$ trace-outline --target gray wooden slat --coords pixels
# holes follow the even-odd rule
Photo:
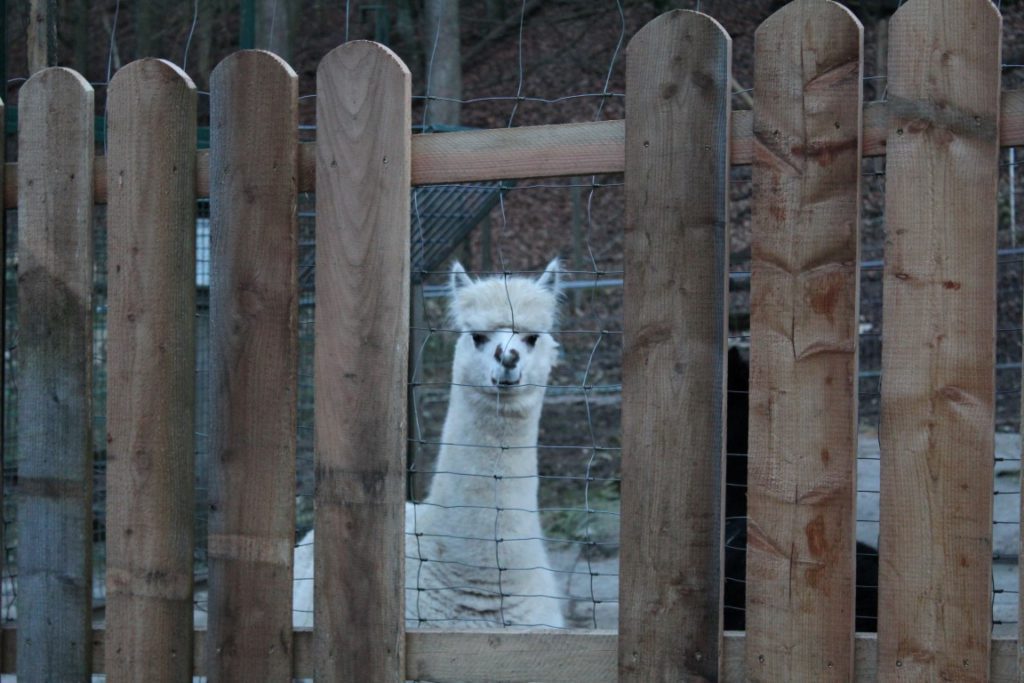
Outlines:
[[[292,681],[292,554],[295,520],[295,466],[298,345],[297,220],[297,76],[282,59],[266,51],[240,51],[223,60],[211,76],[211,274],[210,300],[212,424],[209,463],[209,617],[207,674],[211,681]]]
[[[190,79],[171,62],[146,58],[123,67],[113,78],[108,91],[108,169],[111,179],[108,213],[107,580],[107,679],[110,683],[187,681],[192,669],[192,573],[194,498],[195,300],[195,184],[196,90]]]
[[[411,147],[410,72],[391,51],[375,43],[356,41],[335,49],[320,63],[317,79],[317,208],[315,386],[316,517],[314,638],[316,678],[320,681],[404,681],[404,525],[409,278]]]
[[[91,668],[92,519],[92,281],[93,89],[82,76],[66,68],[47,68],[38,72],[23,85],[19,94],[19,166],[18,297],[19,319],[18,370],[18,547],[18,581],[19,649],[23,654],[18,681],[88,681]]]
[[[6,444],[6,402],[0,400],[0,577],[2,577],[6,560],[6,526],[3,522],[4,502],[4,468],[5,454],[1,444]],[[6,326],[6,302],[5,293],[6,271],[7,236],[6,211],[0,211],[0,251],[3,255],[4,261],[4,273],[0,280],[0,339],[3,343],[3,348],[7,349]],[[5,187],[6,183],[5,171],[7,166],[3,162],[5,155],[5,149],[0,148],[0,187]],[[6,387],[6,362],[0,368],[0,380]],[[0,120],[6,121],[3,101],[0,97]],[[7,635],[0,629],[0,652],[4,647],[4,639]],[[0,580],[0,588],[2,588],[2,580]]]
[[[728,245],[727,200],[731,41],[722,27],[704,14],[677,10],[653,20],[632,38],[627,55],[625,292],[622,421],[623,425],[619,671],[620,681],[683,680],[717,680],[720,655],[722,507],[724,447],[724,371]]]

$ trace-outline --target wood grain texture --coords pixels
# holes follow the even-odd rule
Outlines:
[[[179,68],[162,60],[144,59],[126,66],[115,75],[109,87],[109,169],[112,179],[108,217],[108,427],[107,566],[108,682],[185,681],[191,669],[195,359],[195,160],[196,94],[194,85]]]
[[[909,0],[890,21],[889,120],[886,208],[887,230],[883,307],[885,342],[882,355],[881,478],[879,673],[880,681],[956,680],[985,682],[989,677],[989,657],[996,306],[996,219],[999,152],[1000,16],[989,0]]]
[[[497,180],[509,178],[540,177],[622,172],[624,125],[622,120],[587,123],[579,123],[422,135],[414,136],[412,176],[415,184],[445,183],[472,180]],[[578,169],[591,169],[582,174]]]
[[[538,146],[530,142],[534,132],[534,127],[413,136],[413,184],[463,182],[476,180],[530,178],[549,176],[569,176],[624,172],[625,121],[618,120],[583,124],[558,124],[543,127],[550,143],[563,150],[565,160],[551,159],[550,146]],[[1024,89],[1003,92],[1000,137],[1000,146],[1024,146]],[[870,102],[864,108],[863,156],[885,156],[889,109],[887,102]],[[740,110],[732,113],[730,163],[739,166],[751,164],[753,159],[753,115],[751,111]],[[299,143],[299,192],[313,192],[315,183],[315,143]],[[209,195],[209,152],[201,150],[196,152],[197,192],[202,198]],[[17,163],[7,163],[7,180],[3,183],[4,207],[13,209],[17,204]],[[101,204],[107,201],[106,163],[104,157],[96,157],[94,200]],[[514,169],[506,164],[506,154],[517,158]],[[461,148],[458,153],[439,151],[448,145]],[[520,146],[530,148],[529,154],[517,151]],[[471,164],[474,170],[470,174],[465,168]]]
[[[0,211],[0,248],[6,259],[7,247],[7,230],[6,211]],[[3,348],[7,348],[6,329],[6,304],[0,314],[0,342],[2,342]],[[4,402],[0,401],[0,443],[5,443],[6,408],[4,406]],[[3,476],[4,454],[0,448],[0,511],[4,510]],[[3,162],[6,155],[5,149],[0,148],[0,187],[5,187],[5,170],[6,166]],[[6,274],[0,278],[0,301],[6,302],[5,288]],[[4,525],[0,524],[0,548],[7,548]],[[5,569],[6,559],[4,552],[0,556],[0,577]],[[4,103],[0,97],[0,120],[6,121]],[[4,638],[6,634],[0,629],[0,652],[5,648]],[[0,382],[6,382],[5,371],[0,364]]]
[[[314,360],[316,404],[315,409],[315,672],[318,681],[404,681],[404,522],[409,291],[411,86],[409,70],[390,50],[376,43],[355,40],[332,51],[321,61],[317,77],[317,234],[316,271],[317,315]]]
[[[20,649],[25,655],[19,681],[87,680],[91,667],[92,517],[92,256],[93,88],[77,73],[60,67],[40,70],[19,90],[19,129],[20,189],[18,245],[18,498],[18,602]]]
[[[588,683],[616,680],[617,636],[614,631],[566,631],[517,633],[506,630],[440,631],[421,629],[407,632],[407,660],[406,679],[440,682],[471,681],[475,683],[502,683],[510,681],[557,683]]]
[[[565,631],[541,634],[508,631],[483,631],[414,630],[406,633],[407,679],[429,675],[434,683],[451,683],[464,681],[514,683],[615,683],[617,679],[617,634],[612,631]],[[994,637],[991,641],[991,683],[1016,683],[1018,679],[1016,660],[1017,640]],[[740,683],[745,681],[745,637],[743,632],[726,632],[723,637],[721,682]],[[860,633],[855,639],[855,683],[874,683],[877,679],[877,640],[874,634]],[[311,678],[313,674],[313,633],[309,630],[298,630],[293,633],[295,678]],[[4,645],[0,653],[0,673],[15,673],[17,659],[16,630],[8,625],[0,631]],[[193,675],[204,675],[206,632],[200,630],[193,633]],[[106,647],[106,634],[101,628],[92,632],[94,672],[101,673]],[[515,676],[498,677],[498,671],[514,672]],[[586,661],[575,661],[573,652]]]
[[[863,31],[851,12],[831,0],[794,0],[765,21],[755,32],[755,105],[752,225],[750,433],[746,581],[747,669],[749,681],[848,681],[853,674],[857,420],[857,381],[861,99]]]
[[[724,371],[728,245],[727,187],[731,43],[723,28],[704,14],[675,10],[652,21],[633,37],[627,52],[627,78],[625,282],[622,421],[623,425],[619,671],[619,681],[717,680],[719,663],[724,432]]]
[[[212,423],[209,468],[209,660],[206,669],[211,681],[292,681],[291,603],[295,514],[295,473],[298,342],[297,221],[297,75],[283,60],[269,52],[240,50],[221,62],[211,75],[211,231],[214,236],[211,258],[210,316],[212,385]]]

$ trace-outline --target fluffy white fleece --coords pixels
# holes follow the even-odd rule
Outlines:
[[[538,515],[537,436],[545,388],[559,347],[550,334],[558,312],[558,260],[554,260],[539,278],[499,276],[473,281],[458,262],[452,267],[451,318],[460,333],[454,355],[450,401],[429,496],[421,502],[406,504],[406,616],[408,628],[440,627],[485,628],[508,626],[564,626],[564,595],[549,562]],[[314,532],[308,533],[295,550],[294,622],[297,627],[312,627]]]

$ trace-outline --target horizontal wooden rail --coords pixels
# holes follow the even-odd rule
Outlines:
[[[584,630],[517,632],[500,630],[423,630],[406,632],[406,676],[410,679],[427,679],[435,681],[473,680],[482,683],[502,681],[546,681],[562,683],[615,683],[617,674],[617,633],[609,630]],[[990,683],[1017,682],[1016,638],[992,638]],[[722,683],[746,681],[744,667],[744,632],[726,632],[723,645]],[[855,645],[855,683],[865,683],[877,681],[877,641],[874,634],[858,633]],[[294,633],[294,677],[311,678],[313,670],[312,631],[299,630]],[[16,665],[16,629],[4,627],[0,654],[0,673],[14,674]],[[193,668],[195,675],[204,675],[205,631],[194,631]],[[93,660],[96,673],[103,671],[105,631],[97,628],[93,633]]]
[[[496,180],[620,173],[624,171],[624,120],[578,123],[434,134],[414,135],[412,141],[412,182],[416,185]],[[1011,90],[1002,93],[1000,140],[1001,147],[1024,146],[1024,90]],[[889,102],[874,102],[864,106],[864,157],[885,156]],[[739,166],[750,164],[753,157],[753,118],[750,110],[738,110],[732,114],[731,164]],[[300,144],[298,188],[300,192],[313,192],[315,177],[315,142]],[[209,197],[209,152],[202,150],[197,152],[196,179],[198,197]],[[7,163],[4,178],[4,208],[17,207],[17,163]],[[107,190],[106,159],[96,156],[94,201],[101,204],[106,202]]]

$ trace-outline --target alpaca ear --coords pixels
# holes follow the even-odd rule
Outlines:
[[[560,281],[559,273],[561,269],[561,265],[559,260],[556,256],[547,266],[545,270],[537,280],[537,284],[543,288],[548,289],[557,294]]]
[[[452,266],[450,280],[452,294],[459,289],[472,284],[472,281],[459,261],[455,261]]]

